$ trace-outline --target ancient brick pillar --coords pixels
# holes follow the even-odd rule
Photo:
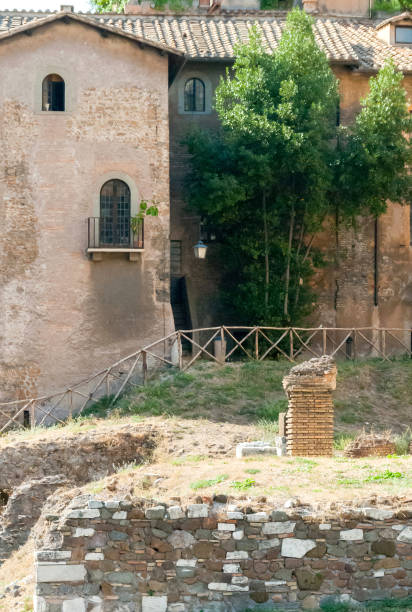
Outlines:
[[[287,450],[289,455],[298,456],[332,456],[333,450],[333,409],[332,392],[336,387],[336,366],[334,361],[330,356],[319,357],[293,367],[288,375],[283,378],[283,386],[288,397],[288,411],[286,417]]]

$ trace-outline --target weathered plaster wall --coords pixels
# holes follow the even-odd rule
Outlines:
[[[320,297],[313,320],[326,326],[350,327],[373,326],[379,327],[408,328],[412,326],[412,248],[410,244],[410,234],[409,207],[402,207],[398,204],[389,202],[387,212],[379,218],[378,225],[377,283],[376,289],[377,302],[375,306],[375,257],[374,253],[375,237],[374,219],[370,218],[359,219],[355,230],[340,226],[337,232],[334,218],[327,221],[325,234],[319,237],[317,244],[324,252],[328,266],[320,271],[314,281]],[[343,68],[334,70],[340,83],[341,101],[341,123],[346,126],[353,121],[356,114],[360,109],[360,100],[367,95],[369,75],[361,74]],[[412,78],[405,76],[404,85],[409,98],[412,93]],[[410,339],[405,336],[405,342],[409,345]]]
[[[320,12],[341,15],[349,15],[367,17],[369,16],[370,8],[372,4],[372,0],[319,0],[318,5]]]
[[[352,509],[346,507],[341,514],[313,513],[300,507],[287,512],[275,509],[254,510],[241,504],[209,503],[191,504],[186,507],[161,505],[145,507],[144,500],[140,503],[114,500],[102,502],[83,496],[72,501],[59,517],[53,517],[45,529],[39,528],[41,535],[37,547],[35,609],[47,612],[70,610],[161,612],[236,612],[265,602],[281,609],[315,609],[320,601],[328,599],[359,602],[408,596],[412,583],[412,533],[410,508],[399,510],[371,507]]]
[[[83,377],[169,332],[173,327],[169,298],[169,185],[168,108],[168,57],[116,36],[102,37],[97,30],[80,24],[58,22],[33,31],[31,36],[18,36],[0,43],[0,223],[0,299],[2,316],[0,322],[0,386],[2,399],[30,396],[57,389]],[[132,206],[136,209],[140,198],[154,199],[159,203],[160,217],[148,219],[145,224],[145,250],[136,262],[130,262],[124,254],[104,254],[102,262],[92,262],[87,255],[87,218],[98,214],[99,191],[105,180],[116,177],[125,180],[132,190]],[[48,73],[58,73],[66,80],[66,113],[41,112],[41,82]]]

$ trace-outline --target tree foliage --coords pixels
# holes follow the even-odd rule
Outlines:
[[[216,108],[221,124],[220,132],[192,131],[186,140],[191,157],[191,169],[187,183],[189,203],[214,229],[221,249],[224,278],[224,295],[235,319],[244,323],[278,324],[297,323],[311,311],[314,299],[310,281],[315,269],[322,263],[321,256],[313,247],[313,239],[328,215],[338,209],[341,219],[352,219],[361,214],[379,215],[385,208],[387,199],[409,202],[411,183],[406,164],[410,164],[411,148],[405,135],[409,130],[410,121],[400,75],[390,61],[370,83],[370,90],[353,125],[348,128],[337,127],[338,84],[325,55],[318,47],[312,31],[313,19],[296,8],[289,13],[285,29],[275,53],[267,53],[256,29],[251,30],[248,44],[237,46],[234,66],[221,81],[216,91]]]
[[[91,5],[94,10],[99,13],[107,12],[111,12],[122,13],[129,0],[90,0]],[[165,9],[166,7],[172,11],[176,11],[177,12],[182,11],[192,5],[192,0],[153,0],[152,4],[154,9],[159,10]]]

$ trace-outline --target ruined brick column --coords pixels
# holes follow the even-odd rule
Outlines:
[[[287,451],[289,455],[298,456],[332,456],[333,450],[333,409],[332,392],[336,387],[336,379],[337,369],[334,361],[330,356],[319,357],[293,367],[288,375],[283,378],[283,386],[288,398],[288,410],[286,418]]]

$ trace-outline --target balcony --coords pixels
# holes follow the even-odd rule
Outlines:
[[[133,231],[130,218],[118,218],[117,220],[112,217],[90,217],[88,220],[88,245],[87,252],[92,255],[93,261],[101,261],[103,253],[129,253],[129,259],[134,261],[138,258],[137,254],[144,251],[144,223],[142,219],[137,232]]]

